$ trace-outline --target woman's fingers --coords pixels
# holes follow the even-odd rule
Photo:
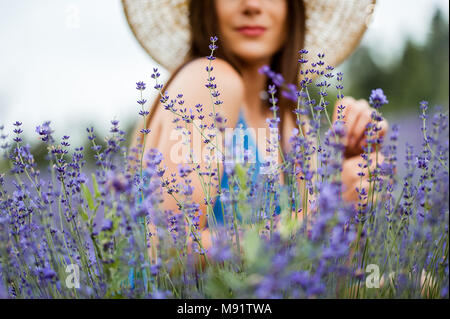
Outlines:
[[[380,130],[378,132],[378,138],[383,137],[387,134],[388,128],[388,124],[387,120],[382,119],[384,120],[378,123],[377,122],[377,126]],[[363,135],[357,143],[353,151],[361,153],[363,151],[363,147],[367,147],[368,143],[367,144],[367,139],[365,135]]]
[[[356,133],[356,129],[357,125],[361,122],[361,116],[365,116],[364,117],[362,122],[367,122],[367,116],[364,111],[367,108],[368,104],[366,105],[364,100],[356,100],[351,97],[345,97],[342,101],[336,105],[333,116],[333,121],[337,120],[337,109],[338,104],[341,104],[345,106],[343,110],[344,119],[343,119],[347,133],[343,141],[343,142],[346,147],[346,158],[359,153],[353,153],[348,151],[354,149],[359,137]],[[370,113],[369,115],[369,121],[370,119]],[[362,130],[359,127],[358,130]]]
[[[357,102],[354,108],[354,112],[359,114],[355,122],[356,123],[352,123],[352,128],[348,131],[349,138],[349,142],[346,148],[348,155],[354,155],[362,153],[361,142],[365,140],[365,132],[368,124],[370,123],[372,111],[366,102],[361,100]]]
[[[345,125],[347,133],[343,142],[346,148],[345,155],[348,158],[359,154],[363,152],[363,147],[367,145],[366,130],[368,125],[372,120],[372,115],[375,110],[371,107],[365,99],[356,100],[350,97],[347,97],[342,100],[340,104],[345,105],[343,112]],[[377,136],[381,137],[386,135],[388,128],[388,122],[384,120],[376,124],[380,129]],[[333,116],[334,122],[337,118],[337,104]]]

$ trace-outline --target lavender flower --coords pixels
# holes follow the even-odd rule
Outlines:
[[[378,88],[379,89],[372,90],[369,100],[369,103],[376,109],[378,109],[384,105],[388,103],[388,101],[382,89]]]

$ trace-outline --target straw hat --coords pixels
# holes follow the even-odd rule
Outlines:
[[[122,2],[127,20],[134,34],[142,46],[153,59],[168,70],[171,71],[181,64],[188,52],[190,40],[190,32],[188,18],[189,0],[122,0]],[[304,0],[306,19],[305,49],[309,50],[309,54],[325,53],[325,59],[328,64],[336,66],[351,54],[359,43],[366,29],[374,8],[375,0]]]

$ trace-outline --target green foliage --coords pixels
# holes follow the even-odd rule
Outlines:
[[[437,11],[433,19],[431,29],[426,42],[423,46],[417,44],[410,40],[406,44],[402,57],[392,65],[384,66],[371,55],[369,48],[363,46],[356,51],[349,60],[347,65],[348,69],[347,73],[352,77],[344,78],[346,82],[346,95],[352,96],[358,99],[367,97],[373,88],[382,87],[389,98],[390,107],[385,109],[385,114],[403,112],[417,109],[417,102],[426,98],[432,104],[448,107],[449,101],[449,33],[448,24],[444,19],[441,12]]]

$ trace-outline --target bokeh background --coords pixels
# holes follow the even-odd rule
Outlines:
[[[23,122],[26,140],[30,143],[38,156],[47,152],[40,145],[34,131],[36,126],[47,120],[51,121],[57,136],[71,135],[72,146],[88,145],[86,127],[93,125],[99,136],[107,135],[111,119],[118,119],[125,130],[130,131],[138,119],[137,95],[134,83],[141,80],[149,82],[152,68],[159,65],[147,55],[134,38],[128,26],[119,0],[0,0],[0,125],[4,124],[7,131],[12,131],[12,123],[17,120]],[[383,88],[391,103],[383,110],[390,123],[398,123],[405,139],[416,140],[420,133],[418,129],[418,103],[425,98],[433,105],[441,105],[445,110],[449,107],[449,5],[447,0],[378,0],[371,22],[358,50],[339,68],[344,72],[345,94],[360,98],[368,98],[371,88]],[[147,92],[149,101],[156,97],[154,93]],[[168,77],[168,72],[162,69],[163,80]]]

